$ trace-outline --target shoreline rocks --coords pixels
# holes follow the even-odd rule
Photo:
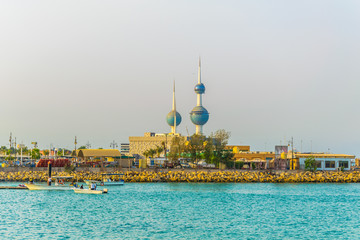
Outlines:
[[[120,178],[125,180],[125,182],[188,182],[195,183],[199,182],[210,183],[248,183],[252,182],[257,183],[353,183],[360,182],[360,171],[354,171],[339,172],[331,171],[324,171],[310,172],[306,171],[298,172],[281,172],[281,173],[254,171],[205,171],[201,170],[197,171],[170,171],[140,171],[128,171],[124,172],[116,171],[112,173],[124,173]],[[47,171],[19,171],[17,172],[0,172],[0,181],[8,181],[27,182],[31,180],[39,182],[46,182],[48,178],[47,175]],[[87,179],[101,181],[102,177],[101,172],[96,173],[88,171],[77,171],[69,174],[65,172],[54,172],[52,176],[73,176],[76,182],[82,182]],[[120,176],[113,176],[113,180],[118,180]]]

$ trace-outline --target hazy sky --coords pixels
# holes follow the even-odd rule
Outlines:
[[[281,0],[189,1],[151,1],[147,0],[111,1],[64,1],[9,1],[0,1],[0,80],[1,84],[0,105],[0,145],[8,144],[9,133],[13,132],[18,141],[30,145],[30,141],[38,141],[41,148],[50,146],[73,148],[74,136],[78,137],[79,145],[84,145],[89,141],[93,147],[108,147],[111,141],[128,142],[128,136],[142,136],[145,131],[170,132],[165,118],[172,105],[172,85],[175,78],[177,94],[177,109],[184,119],[178,129],[184,135],[195,133],[195,126],[190,122],[189,113],[196,104],[196,96],[193,90],[197,80],[198,56],[202,58],[202,80],[206,87],[203,103],[210,113],[210,119],[204,127],[205,135],[222,128],[231,132],[230,144],[250,145],[252,150],[273,150],[275,145],[287,141],[293,136],[296,149],[307,151],[319,151],[360,155],[359,121],[360,85],[360,1],[305,0],[301,1]]]

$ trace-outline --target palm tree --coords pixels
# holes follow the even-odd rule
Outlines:
[[[159,146],[157,146],[156,150],[157,156],[159,159],[161,154],[164,150],[163,147]]]
[[[49,150],[43,150],[44,157],[45,156],[49,156],[49,152],[50,154]]]
[[[143,154],[145,157],[146,160],[150,154],[149,151],[149,150],[147,150],[143,152]]]

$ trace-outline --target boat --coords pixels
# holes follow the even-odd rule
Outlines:
[[[122,179],[117,180],[119,181],[114,181],[109,177],[114,176],[121,176],[125,174],[106,173],[105,173],[103,174],[102,175],[102,181],[92,180],[84,180],[84,181],[87,185],[91,185],[91,183],[96,183],[97,185],[104,186],[117,186],[124,185],[124,180]]]
[[[59,191],[67,190],[71,190],[71,188],[65,181],[65,180],[74,178],[71,176],[54,176],[50,178],[55,180],[54,181],[52,185],[48,186],[47,184],[43,184],[27,183],[24,185],[30,190],[61,190]]]
[[[77,188],[73,188],[73,189],[75,193],[86,194],[104,194],[108,193],[108,190],[107,189],[97,190],[85,189]]]

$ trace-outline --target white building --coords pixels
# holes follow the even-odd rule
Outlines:
[[[298,157],[299,159],[300,169],[305,169],[305,160],[311,156],[315,158],[317,165],[317,170],[339,170],[337,169],[342,168],[345,170],[350,170],[351,164],[354,161],[355,157],[354,155],[340,154],[336,154],[316,153],[295,153],[297,159]]]

